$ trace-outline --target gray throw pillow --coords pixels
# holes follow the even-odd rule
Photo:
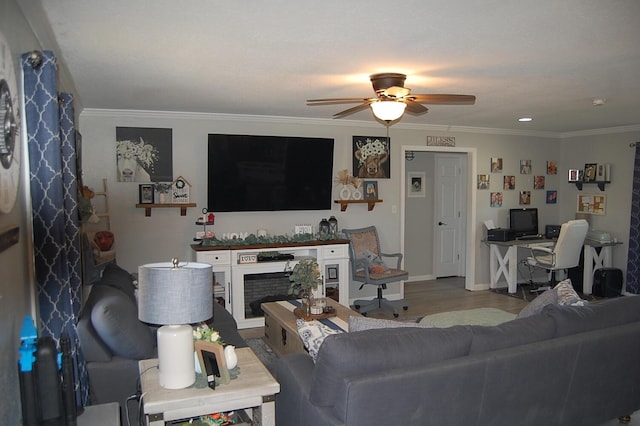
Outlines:
[[[432,328],[432,325],[423,325],[416,322],[403,322],[390,320],[371,318],[360,316],[349,316],[349,332],[355,332],[373,329],[391,328],[414,327]]]
[[[548,289],[539,295],[519,312],[516,318],[524,318],[533,315],[539,314],[546,305],[558,303],[558,297],[557,293],[555,289]]]
[[[104,270],[101,279],[94,285],[106,285],[120,290],[126,294],[135,304],[136,302],[134,280],[133,276],[128,272],[115,264],[108,264]]]

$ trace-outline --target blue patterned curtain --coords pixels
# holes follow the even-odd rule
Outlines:
[[[628,250],[627,277],[626,291],[635,294],[640,294],[640,142],[634,143],[636,151],[635,156],[632,195],[632,199],[630,223],[630,232]]]
[[[76,401],[83,407],[89,403],[86,367],[79,347],[76,326],[81,306],[81,267],[76,165],[76,145],[74,119],[73,98],[70,94],[57,94],[57,70],[56,59],[51,51],[26,53],[21,56],[24,76],[25,106],[25,118],[27,129],[32,207],[34,250],[39,314],[39,329],[42,336],[52,336],[58,346],[60,337],[65,334],[70,338],[75,370]]]

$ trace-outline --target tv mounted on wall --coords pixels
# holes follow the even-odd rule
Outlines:
[[[330,210],[332,201],[333,159],[334,140],[324,138],[208,134],[208,194],[207,209],[212,212],[282,211],[293,210]]]

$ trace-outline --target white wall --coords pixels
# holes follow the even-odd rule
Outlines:
[[[109,180],[113,230],[115,234],[118,263],[129,271],[136,271],[138,266],[146,262],[166,260],[176,255],[184,259],[192,257],[190,246],[195,231],[202,229],[193,223],[206,203],[206,155],[207,133],[235,133],[327,137],[335,138],[334,171],[351,167],[352,135],[385,136],[385,128],[374,122],[363,122],[256,117],[177,113],[87,110],[81,114],[80,129],[83,136],[83,161],[85,184],[99,189],[103,176]],[[457,146],[477,148],[477,173],[491,175],[491,190],[477,192],[477,224],[475,268],[476,287],[489,286],[489,250],[481,241],[484,235],[484,220],[491,219],[499,226],[508,227],[508,208],[518,207],[518,193],[522,188],[532,192],[531,207],[539,207],[541,229],[546,224],[556,224],[573,217],[575,188],[566,182],[567,169],[576,167],[574,150],[585,156],[578,164],[593,161],[588,150],[593,150],[593,157],[611,158],[616,182],[606,189],[613,199],[628,197],[632,165],[628,159],[629,149],[614,157],[600,154],[611,150],[605,146],[599,152],[595,149],[604,139],[579,136],[566,139],[546,134],[521,135],[510,132],[481,129],[455,129],[451,131],[435,126],[404,125],[400,123],[391,127],[391,179],[378,180],[380,196],[384,201],[369,213],[364,205],[352,205],[343,213],[336,204],[330,211],[272,213],[218,213],[214,232],[254,232],[265,227],[272,234],[292,233],[293,224],[310,223],[316,226],[323,217],[336,215],[340,228],[377,225],[385,250],[400,251],[400,211],[392,212],[394,206],[400,209],[400,147],[404,145],[426,146],[426,136],[455,136]],[[192,199],[198,206],[183,217],[174,209],[153,209],[151,217],[145,217],[143,211],[134,207],[138,199],[138,183],[116,183],[115,178],[115,130],[117,126],[173,128],[174,176],[182,175],[193,184]],[[414,275],[426,275],[430,273],[415,261],[416,253],[425,250],[426,237],[405,246],[406,267],[417,271]],[[502,175],[516,174],[517,184],[515,191],[504,191],[504,203],[500,209],[490,207],[490,192],[502,190]],[[606,225],[623,238],[627,235],[628,220],[607,220]],[[529,175],[519,175],[519,162],[522,158],[532,160],[533,173]],[[558,189],[559,201],[557,205],[546,205],[545,200],[547,189]],[[491,174],[489,161],[493,157],[503,158],[503,172]],[[533,177],[536,173],[546,176],[546,190],[533,190]],[[546,160],[556,160],[560,169],[555,177],[546,174]],[[611,135],[625,147],[634,133],[625,135]],[[422,229],[429,215],[408,229]],[[619,215],[628,217],[629,201],[625,201],[624,210]],[[474,192],[476,176],[468,176]],[[618,179],[628,181],[624,188]],[[338,199],[336,186],[334,194]]]

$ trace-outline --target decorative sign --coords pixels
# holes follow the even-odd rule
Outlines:
[[[238,263],[241,264],[257,263],[258,259],[256,254],[239,254],[238,257]]]
[[[295,225],[294,229],[294,233],[297,234],[309,234],[313,233],[313,230],[312,225],[308,224],[303,224],[305,225]]]
[[[427,142],[427,146],[446,146],[455,147],[456,145],[455,141],[455,137],[430,136],[427,136],[426,140]]]
[[[172,182],[171,193],[171,203],[175,204],[190,203],[190,191],[191,185],[184,177],[180,176]]]

